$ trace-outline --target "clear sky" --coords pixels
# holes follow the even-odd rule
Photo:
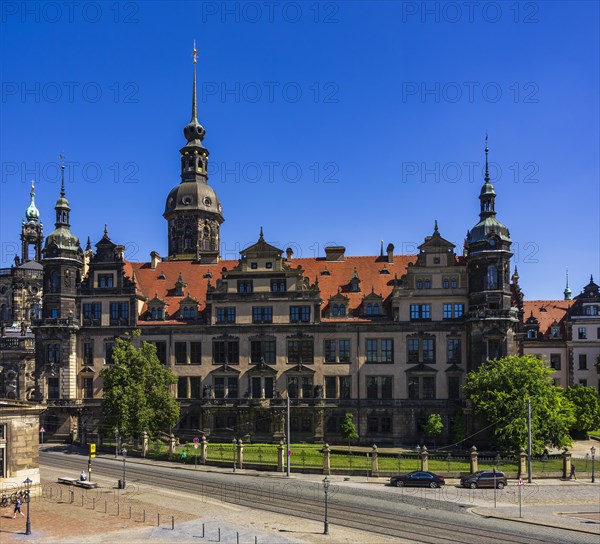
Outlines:
[[[198,42],[199,119],[207,131],[204,143],[211,153],[211,182],[223,204],[222,257],[237,258],[240,249],[256,241],[262,225],[267,240],[302,257],[321,255],[326,244],[346,245],[348,255],[378,254],[381,240],[395,244],[397,253],[413,253],[438,220],[441,234],[462,249],[466,231],[478,221],[485,137],[488,132],[498,218],[509,227],[526,299],[562,298],[567,266],[575,295],[599,269],[599,124],[599,2],[263,2],[5,2],[1,4],[1,174],[0,266],[9,267],[19,246],[20,224],[28,205],[29,180],[37,181],[36,200],[48,235],[53,230],[54,206],[59,190],[58,154],[65,153],[72,229],[82,240],[99,241],[106,222],[113,241],[124,244],[130,260],[149,260],[150,250],[166,256],[167,228],[162,215],[167,192],[179,182],[179,149],[186,143],[181,130],[191,117],[192,41]]]

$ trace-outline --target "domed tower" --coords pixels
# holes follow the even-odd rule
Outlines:
[[[22,263],[32,260],[41,261],[41,254],[43,238],[43,226],[40,220],[40,214],[35,204],[35,192],[34,181],[32,180],[31,184],[30,199],[30,204],[25,213],[25,218],[22,223],[21,235],[22,247]],[[30,249],[33,249],[33,254],[30,256]]]
[[[44,271],[43,318],[60,318],[64,319],[76,316],[76,310],[75,299],[83,265],[83,253],[78,239],[70,230],[69,218],[71,209],[65,196],[64,177],[64,161],[62,165],[62,178],[60,195],[55,205],[56,217],[55,229],[46,239],[45,246],[42,253],[42,263]]]
[[[214,264],[219,260],[220,226],[224,220],[220,202],[215,192],[208,183],[208,151],[203,144],[205,130],[197,120],[196,75],[197,51],[194,44],[193,57],[193,76],[192,113],[190,122],[184,127],[184,133],[187,143],[180,151],[181,157],[181,183],[172,189],[167,198],[163,216],[168,222],[168,259],[198,259],[201,263]]]
[[[480,221],[467,233],[465,248],[469,285],[469,311],[467,315],[470,354],[469,361],[470,369],[475,369],[485,360],[518,354],[517,336],[520,321],[519,312],[513,301],[510,279],[511,240],[508,228],[496,218],[495,203],[496,193],[490,181],[488,159],[489,151],[486,138],[485,156],[486,158],[484,183],[480,192]]]

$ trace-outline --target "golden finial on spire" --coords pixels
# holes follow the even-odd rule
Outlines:
[[[196,47],[196,43],[194,39],[193,52],[193,63],[195,64],[197,61],[197,53],[198,51]]]

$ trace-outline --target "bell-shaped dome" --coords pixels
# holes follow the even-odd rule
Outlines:
[[[166,217],[176,211],[199,211],[208,212],[220,216],[222,215],[222,211],[221,204],[215,192],[209,184],[201,182],[183,182],[173,188],[170,192],[166,200],[165,210],[163,215]]]
[[[29,222],[36,222],[39,220],[40,214],[35,204],[35,192],[34,183],[32,180],[31,187],[31,193],[30,191],[31,200],[30,204],[25,213],[26,220]]]

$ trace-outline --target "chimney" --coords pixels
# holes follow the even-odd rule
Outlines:
[[[289,246],[286,250],[286,259],[288,262],[292,260],[293,252],[293,251]]]
[[[387,259],[388,263],[393,263],[394,261],[394,255],[393,253],[394,249],[394,245],[391,243],[389,243],[387,247]]]
[[[157,265],[161,260],[160,256],[156,251],[152,251],[150,255],[151,257],[151,270],[155,270]]]
[[[325,246],[326,261],[339,261],[337,262],[345,261],[345,246]]]

